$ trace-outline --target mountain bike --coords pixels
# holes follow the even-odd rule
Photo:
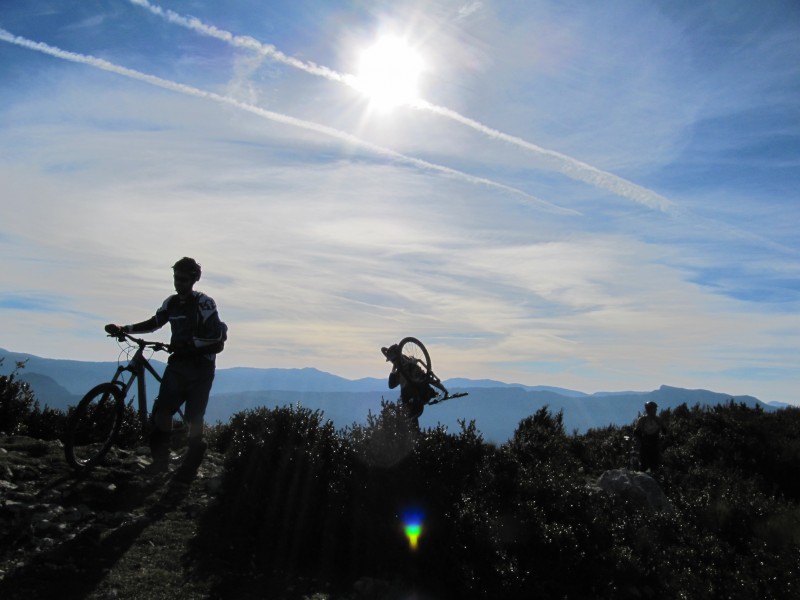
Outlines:
[[[422,342],[414,337],[405,337],[397,345],[400,359],[393,361],[401,375],[406,379],[417,384],[426,384],[432,387],[438,394],[426,404],[433,405],[447,400],[469,395],[465,392],[451,394],[432,370],[430,354]],[[380,349],[389,361],[389,348],[384,347]]]
[[[70,410],[63,440],[66,460],[76,471],[84,471],[100,463],[116,441],[126,419],[130,421],[134,400],[138,400],[137,413],[139,427],[142,438],[146,438],[150,429],[150,419],[148,413],[145,376],[148,371],[160,384],[161,376],[151,364],[145,354],[148,350],[170,352],[169,345],[161,342],[147,341],[122,332],[117,335],[109,335],[125,345],[122,352],[128,357],[126,364],[119,364],[111,381],[95,386]],[[177,429],[185,429],[186,425],[182,411],[177,411],[180,418]],[[135,384],[137,389],[126,403],[128,396]]]

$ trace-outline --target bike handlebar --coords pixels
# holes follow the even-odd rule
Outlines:
[[[172,351],[168,343],[150,341],[135,337],[124,331],[120,331],[116,333],[109,333],[107,337],[112,337],[121,342],[128,340],[143,348],[149,347],[157,351],[164,351],[171,353]]]

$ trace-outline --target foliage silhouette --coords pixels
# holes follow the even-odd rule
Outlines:
[[[13,435],[25,435],[28,431],[27,421],[32,413],[39,410],[39,405],[29,385],[18,379],[18,372],[25,367],[24,361],[15,363],[15,368],[10,375],[0,375],[0,431]],[[4,358],[0,358],[0,366],[4,362]]]
[[[795,568],[800,556],[800,512],[795,481],[800,410],[790,409],[769,413],[733,403],[713,408],[683,407],[662,414],[669,431],[664,454],[665,466],[656,476],[675,510],[649,511],[598,489],[593,483],[604,470],[624,467],[628,461],[630,426],[592,430],[583,435],[565,433],[562,415],[543,408],[520,423],[511,441],[500,446],[485,443],[473,424],[461,423],[461,431],[451,433],[441,426],[416,433],[393,403],[383,402],[380,414],[371,414],[366,423],[337,432],[321,413],[299,408],[247,411],[217,429],[216,438],[229,454],[225,494],[201,527],[197,551],[213,560],[228,556],[227,567],[241,573],[218,590],[223,595],[246,588],[253,593],[324,590],[344,594],[358,578],[371,577],[389,582],[395,590],[427,594],[431,597],[498,598],[558,597],[585,598],[793,598],[800,580]],[[403,518],[414,511],[424,524],[417,549],[412,551],[402,532]]]
[[[563,415],[543,408],[520,422],[511,440],[500,446],[486,443],[473,423],[460,422],[460,431],[449,432],[442,426],[417,432],[394,403],[383,402],[379,414],[370,414],[366,423],[337,431],[322,413],[297,406],[246,411],[207,429],[211,447],[226,454],[224,480],[217,501],[204,516],[186,560],[197,566],[196,574],[213,580],[215,597],[301,597],[321,591],[346,598],[358,579],[373,578],[386,582],[393,593],[431,597],[494,598],[564,597],[577,598],[796,598],[800,579],[796,566],[800,563],[800,408],[768,412],[732,402],[708,408],[682,406],[661,413],[666,426],[662,469],[653,475],[669,499],[673,510],[652,511],[599,489],[594,483],[604,471],[627,466],[632,426],[601,428],[580,435],[564,431]],[[6,431],[51,437],[64,413],[40,409],[29,389],[13,375],[0,379],[0,415]],[[414,515],[422,529],[415,550],[403,530]]]

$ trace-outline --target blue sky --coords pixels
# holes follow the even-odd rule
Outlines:
[[[800,68],[800,3],[788,1],[596,2],[430,1],[318,2],[93,0],[81,2],[7,0],[0,5],[0,177],[4,210],[0,228],[0,311],[5,349],[58,358],[112,360],[118,350],[102,333],[104,323],[145,320],[172,290],[170,265],[182,255],[194,256],[205,268],[199,288],[215,298],[232,337],[219,366],[314,367],[350,378],[388,374],[379,348],[412,334],[429,345],[438,375],[559,386],[586,391],[649,390],[667,384],[800,404]],[[401,41],[419,60],[417,95],[394,107],[380,106],[366,90],[360,64],[365,51],[386,37]],[[377,71],[398,83],[401,67],[382,57]]]

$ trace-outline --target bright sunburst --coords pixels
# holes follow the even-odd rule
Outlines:
[[[381,109],[388,109],[415,100],[418,96],[418,80],[423,67],[423,62],[417,53],[403,40],[395,36],[384,36],[362,53],[359,70],[355,83],[357,88],[369,97],[372,104]]]

